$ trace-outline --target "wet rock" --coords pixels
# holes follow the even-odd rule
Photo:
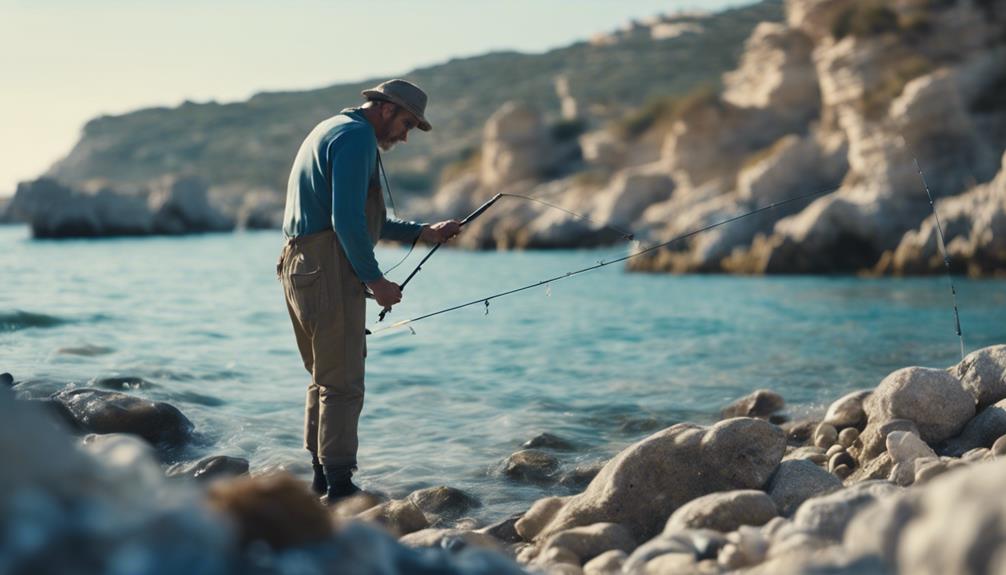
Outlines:
[[[347,519],[356,516],[365,511],[373,508],[387,501],[387,497],[383,497],[364,491],[358,493],[337,502],[329,507],[329,511],[334,518],[341,519]]]
[[[515,525],[515,530],[524,541],[532,541],[538,534],[555,516],[558,512],[565,504],[568,498],[560,497],[547,497],[542,499],[537,500],[532,506]]]
[[[156,386],[152,383],[140,377],[127,376],[123,377],[110,377],[96,378],[89,383],[96,387],[112,391],[130,391],[142,389],[148,389]]]
[[[958,457],[968,450],[980,447],[992,447],[998,438],[1006,434],[1006,398],[986,407],[967,423],[959,435],[949,440],[941,451],[942,454]]]
[[[412,533],[429,527],[429,523],[421,510],[413,502],[406,500],[392,500],[369,509],[357,515],[358,519],[379,524],[398,537]]]
[[[943,370],[915,367],[899,369],[890,374],[879,384],[874,393],[865,403],[864,407],[871,423],[899,419],[907,419],[914,422],[918,428],[920,437],[929,444],[938,443],[958,434],[964,426],[975,415],[975,400],[957,378]]]
[[[862,403],[873,393],[873,390],[860,390],[845,395],[832,403],[827,410],[824,421],[838,429],[842,429],[850,427],[861,429],[866,423],[867,417]]]
[[[554,474],[559,469],[559,462],[555,457],[542,451],[527,449],[512,454],[502,463],[502,471],[505,476],[515,480],[536,483],[548,482],[552,479]]]
[[[175,407],[167,403],[155,402],[115,392],[109,392],[92,389],[78,389],[60,392],[53,397],[67,408],[82,429],[94,433],[128,433],[140,436],[155,446],[164,447],[176,447],[185,444],[190,438],[194,425]]]
[[[332,527],[327,513],[307,486],[287,473],[254,477],[246,477],[216,482],[209,489],[207,501],[212,508],[230,518],[237,528],[240,541],[244,546],[256,541],[263,541],[276,550],[313,544],[332,536]]]
[[[1006,398],[1006,345],[997,345],[984,348],[970,353],[959,363],[948,370],[960,380],[965,389],[974,396],[979,408],[990,405]]]
[[[248,474],[249,470],[249,463],[247,459],[220,455],[204,458],[192,464],[176,464],[168,468],[166,475],[170,477],[185,477],[202,481],[211,481],[226,477],[235,477]]]
[[[902,489],[886,481],[868,481],[822,496],[809,499],[799,508],[793,518],[793,525],[798,529],[823,539],[835,542],[841,541],[844,532],[851,519],[859,512],[875,501],[900,491]]]
[[[0,373],[0,386],[7,387],[13,387],[14,383],[14,377],[9,373]]]
[[[785,437],[779,428],[761,420],[749,418],[733,418],[707,428],[691,424],[678,424],[655,434],[627,448],[607,464],[583,493],[570,498],[538,537],[542,538],[573,527],[602,522],[619,523],[627,527],[637,540],[644,540],[658,532],[675,509],[697,497],[717,491],[761,488],[779,463],[785,448]]]
[[[542,553],[547,554],[548,549],[552,547],[560,547],[572,551],[579,559],[580,563],[586,562],[603,553],[612,550],[618,550],[628,553],[636,547],[636,541],[626,529],[617,524],[609,523],[599,523],[587,526],[574,528],[556,533],[545,541]]]
[[[709,529],[725,533],[734,531],[743,525],[759,526],[778,516],[777,508],[771,497],[760,490],[737,490],[709,494],[695,499],[678,508],[669,518],[663,533],[668,534],[689,529]]]
[[[461,516],[471,509],[481,507],[481,503],[474,497],[459,489],[445,486],[439,486],[415,491],[406,498],[427,515],[437,517],[436,523],[445,520],[454,519]]]
[[[766,490],[782,516],[787,517],[792,515],[802,503],[808,499],[835,491],[842,487],[842,482],[831,473],[806,460],[792,460],[782,462],[769,482]]]
[[[583,567],[584,575],[616,575],[622,573],[623,566],[628,556],[625,552],[615,549],[601,554],[586,563]]]
[[[767,418],[785,407],[785,402],[781,395],[768,389],[759,389],[746,396],[735,401],[721,411],[721,419],[727,419],[735,417],[748,417]]]
[[[489,525],[477,531],[491,536],[505,543],[511,544],[523,541],[522,537],[518,533],[516,529],[516,523],[523,517],[524,513],[516,513],[505,519]]]
[[[563,486],[580,490],[586,487],[597,475],[607,462],[603,461],[596,461],[578,464],[571,469],[563,470],[559,478],[558,483]]]
[[[826,449],[836,442],[838,437],[838,433],[835,427],[826,423],[820,423],[814,431],[813,440],[815,446]]]
[[[558,436],[547,432],[543,432],[522,444],[522,449],[550,449],[560,451],[570,451],[575,449],[575,446],[570,442]]]

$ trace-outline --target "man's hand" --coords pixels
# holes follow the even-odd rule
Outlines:
[[[455,220],[448,220],[425,226],[422,231],[420,237],[423,241],[431,243],[443,243],[457,235],[460,231],[460,223]]]
[[[402,295],[400,287],[396,284],[382,277],[375,281],[366,284],[373,294],[376,301],[383,308],[390,308],[401,301]]]

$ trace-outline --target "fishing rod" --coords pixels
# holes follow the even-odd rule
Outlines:
[[[462,227],[479,216],[498,200],[504,197],[510,197],[528,200],[562,211],[579,219],[593,223],[617,232],[625,239],[630,240],[634,239],[634,235],[631,233],[609,224],[601,224],[582,215],[535,197],[518,194],[504,193],[498,193],[462,220],[459,224]],[[439,242],[432,247],[415,268],[400,285],[398,289],[403,290],[406,286],[421,269],[423,264],[436,252],[443,242]],[[390,306],[385,308],[380,312],[378,322],[382,321],[391,310]]]
[[[463,228],[468,222],[473,220],[486,211],[492,205],[501,198],[504,194],[498,193],[491,198],[463,219],[458,225]],[[438,242],[432,247],[415,268],[399,286],[400,291],[404,291],[406,286],[418,272],[422,269],[422,266],[439,248],[444,242]],[[379,322],[383,320],[387,314],[391,311],[391,306],[383,308],[379,315]]]
[[[490,301],[527,290],[532,289],[604,267],[629,260],[662,248],[717,227],[740,220],[771,209],[798,201],[825,195],[833,192],[839,188],[832,188],[825,190],[793,197],[770,204],[756,209],[679,235],[667,241],[612,260],[603,260],[594,265],[572,271],[513,289],[508,290],[405,320],[372,331],[374,334],[392,329],[407,326],[413,323],[439,315],[482,303],[488,312]]]
[[[965,345],[961,327],[957,301],[957,294],[953,280],[950,261],[940,220],[934,204],[934,200],[924,175],[917,158],[913,155],[913,159],[925,190],[935,219],[938,235],[938,245],[942,255],[948,281],[952,296],[956,335],[958,336],[960,343],[960,351],[962,362],[965,356]]]

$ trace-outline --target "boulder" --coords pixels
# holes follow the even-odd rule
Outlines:
[[[997,345],[984,348],[970,353],[959,363],[950,369],[951,374],[958,378],[966,390],[970,392],[975,398],[980,409],[1006,398],[1006,345]]]
[[[559,467],[559,461],[553,456],[543,451],[531,449],[525,449],[509,456],[502,464],[502,473],[509,478],[520,481],[537,483],[550,481]]]
[[[153,229],[156,233],[175,234],[215,231],[225,231],[233,229],[234,224],[210,203],[205,182],[197,177],[168,175],[153,181],[150,186],[147,204],[153,219]]]
[[[908,367],[893,372],[880,383],[873,394],[865,403],[865,410],[871,423],[887,421],[900,418],[909,420],[915,423],[923,440],[931,444],[943,441],[958,434],[964,426],[975,415],[975,399],[963,386],[958,379],[944,370],[916,367]]]
[[[481,507],[481,503],[474,497],[459,489],[443,486],[438,486],[415,491],[406,498],[418,507],[424,513],[437,519],[433,523],[448,519],[454,519],[461,516],[473,508]]]
[[[778,516],[777,508],[771,497],[760,490],[737,490],[724,492],[712,493],[695,499],[678,508],[669,518],[663,533],[668,534],[689,529],[709,529],[725,533],[736,531],[741,525],[760,526]]]
[[[874,392],[870,390],[860,390],[847,394],[830,404],[823,421],[838,429],[851,428],[861,429],[866,425],[867,419],[863,405],[864,401]]]
[[[570,550],[579,558],[580,563],[584,563],[605,552],[612,550],[619,550],[627,553],[636,548],[636,541],[626,529],[618,524],[608,523],[599,523],[587,526],[574,528],[556,533],[545,540],[541,553],[546,555],[550,547],[558,547]]]
[[[377,523],[396,536],[406,535],[429,527],[429,523],[421,510],[413,502],[406,500],[392,500],[369,509],[357,515],[356,518],[365,521]]]
[[[1006,398],[984,408],[972,419],[967,423],[959,435],[947,441],[941,450],[941,454],[959,457],[969,450],[982,447],[991,447],[1001,436],[1006,435]]]
[[[532,506],[515,524],[515,530],[520,537],[525,541],[532,541],[548,523],[552,520],[569,498],[557,497],[553,496],[537,500]]]
[[[809,499],[799,508],[793,518],[794,527],[822,539],[835,542],[840,542],[847,526],[854,516],[875,501],[900,491],[902,489],[886,481],[866,481],[826,495]]]
[[[658,532],[672,512],[685,503],[708,493],[737,489],[758,489],[764,485],[781,460],[785,447],[785,437],[778,427],[758,419],[733,418],[707,428],[691,424],[678,424],[648,437],[624,450],[607,464],[584,492],[570,498],[536,538],[542,539],[569,528],[603,522],[619,523],[627,527],[637,540],[645,540]]]
[[[720,415],[721,419],[727,419],[735,417],[748,417],[767,418],[785,407],[784,399],[776,392],[766,389],[759,389],[733,402],[723,409]]]
[[[766,490],[781,515],[785,517],[791,516],[803,502],[811,498],[827,494],[842,488],[842,482],[834,475],[807,460],[792,460],[782,462],[768,483]]]
[[[622,573],[622,569],[628,555],[623,551],[614,549],[599,555],[586,563],[583,567],[584,575],[617,575]]]
[[[188,464],[174,464],[166,470],[166,475],[170,477],[185,477],[201,481],[211,481],[227,477],[235,477],[248,474],[249,470],[249,463],[247,459],[222,455],[217,455],[204,458],[196,462]]]
[[[170,404],[146,400],[125,394],[84,388],[67,390],[57,393],[54,398],[66,407],[83,430],[93,433],[127,433],[139,436],[158,447],[178,447],[189,441],[194,426],[179,410]]]

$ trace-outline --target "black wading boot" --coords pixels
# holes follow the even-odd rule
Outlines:
[[[342,499],[352,495],[360,491],[359,487],[354,484],[351,479],[355,467],[351,466],[324,466],[324,471],[327,481],[327,493],[322,502],[331,505]]]
[[[324,468],[316,456],[312,455],[312,464],[314,475],[311,487],[312,491],[320,496],[327,494],[328,486]]]

